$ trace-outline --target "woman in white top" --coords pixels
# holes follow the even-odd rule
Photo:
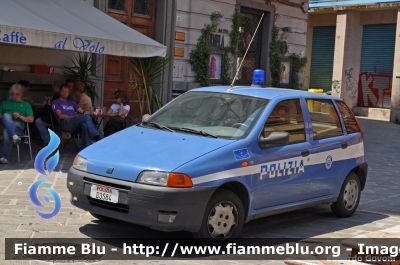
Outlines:
[[[104,131],[104,136],[107,137],[115,133],[124,129],[125,120],[130,110],[129,102],[126,94],[123,90],[119,90],[114,93],[115,97],[116,103],[112,105],[110,109],[106,112],[109,114],[113,115],[109,122],[106,125]]]

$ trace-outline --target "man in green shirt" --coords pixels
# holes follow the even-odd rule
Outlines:
[[[34,120],[32,109],[30,104],[22,100],[23,92],[22,86],[18,84],[14,84],[10,90],[11,99],[4,101],[0,104],[0,116],[2,119],[5,128],[3,132],[3,147],[2,151],[0,155],[0,164],[7,164],[10,162],[8,161],[12,148],[12,142],[17,145],[21,143],[21,139],[18,135],[22,133],[25,127],[25,123],[32,123]]]

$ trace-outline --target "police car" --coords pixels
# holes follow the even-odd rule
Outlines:
[[[340,98],[296,90],[242,86],[231,87],[219,86],[194,89],[172,101],[143,122],[102,140],[80,152],[75,159],[69,173],[67,182],[72,204],[91,213],[96,218],[107,221],[117,219],[164,231],[186,230],[201,238],[227,239],[239,236],[244,224],[254,219],[321,204],[330,204],[334,214],[340,217],[349,217],[356,211],[366,182],[368,168],[364,156],[363,133],[351,110]]]

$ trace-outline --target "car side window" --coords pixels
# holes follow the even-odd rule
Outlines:
[[[343,101],[336,101],[336,103],[344,121],[346,129],[348,134],[356,133],[361,131],[355,117],[347,106]]]
[[[313,136],[314,140],[319,140],[339,136],[343,135],[343,130],[340,119],[336,110],[336,109],[331,100],[317,99],[307,99],[307,103],[312,123],[313,132]]]
[[[305,142],[305,131],[304,118],[303,113],[301,108],[300,99],[294,99],[282,101],[276,105],[271,113],[264,126],[262,134],[265,139],[273,132],[287,132],[289,135],[289,144]],[[277,145],[271,146],[264,146],[264,148],[276,147]]]

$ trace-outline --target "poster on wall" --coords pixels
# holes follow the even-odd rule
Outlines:
[[[223,81],[223,69],[224,53],[220,51],[213,51],[210,56],[209,59],[209,78],[210,82],[215,83],[222,83]]]
[[[291,81],[290,83],[291,77],[292,59],[291,59],[287,57],[284,57],[280,58],[280,69],[279,73],[280,85],[282,87],[290,87],[291,83]]]

